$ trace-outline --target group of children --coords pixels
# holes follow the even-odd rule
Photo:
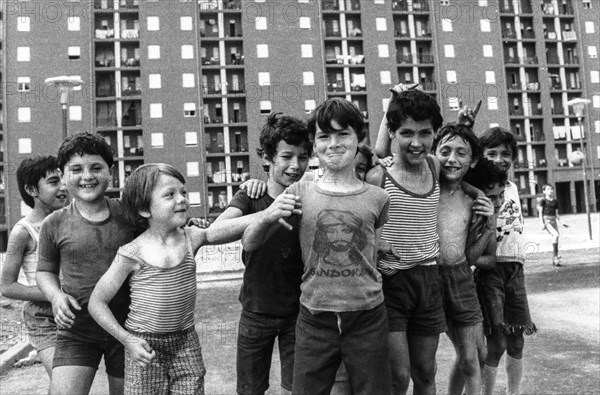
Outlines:
[[[239,298],[242,306],[237,343],[237,393],[258,395],[267,391],[274,342],[277,338],[280,356],[282,393],[330,394],[337,380],[346,380],[345,393],[366,394],[406,393],[411,379],[416,393],[435,393],[436,355],[440,333],[447,332],[457,352],[448,393],[491,393],[500,357],[507,351],[508,391],[519,393],[524,335],[535,330],[528,311],[523,272],[522,218],[516,186],[505,179],[516,153],[516,138],[507,130],[491,127],[478,139],[467,124],[443,123],[439,106],[432,97],[416,89],[394,90],[374,150],[382,158],[375,167],[370,149],[362,144],[366,136],[363,116],[352,103],[340,98],[329,98],[312,112],[307,123],[290,116],[272,113],[261,131],[259,152],[269,178],[260,194],[240,189],[224,212],[209,228],[187,227],[189,205],[183,176],[169,164],[143,164],[126,181],[122,199],[106,198],[114,157],[102,136],[82,133],[66,138],[56,157],[27,158],[19,167],[18,178],[22,199],[34,209],[11,231],[10,242],[19,247],[2,270],[2,295],[28,301],[24,313],[31,337],[51,378],[51,394],[88,393],[101,357],[105,359],[111,394],[203,393],[205,370],[194,320],[196,294],[195,255],[201,246],[242,239],[245,270]],[[313,152],[319,158],[319,173],[305,172]],[[25,285],[18,284],[19,268],[26,274]]]

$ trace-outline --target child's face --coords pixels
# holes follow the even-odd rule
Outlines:
[[[457,136],[445,136],[439,143],[436,150],[436,157],[441,161],[441,175],[448,181],[453,181],[460,182],[470,168],[474,167],[477,161],[472,159],[472,152],[470,144],[461,137]]]
[[[354,168],[356,177],[361,180],[364,181],[366,177],[366,175],[369,169],[368,168],[368,159],[360,152],[358,152],[355,157],[354,160]]]
[[[88,154],[78,155],[77,154],[72,156],[65,165],[64,170],[63,181],[71,196],[77,200],[89,202],[93,202],[102,200],[111,179],[111,171],[104,159],[99,155],[92,155]]]
[[[291,145],[282,140],[277,145],[276,152],[271,162],[270,171],[270,177],[277,183],[285,187],[287,187],[301,179],[305,172],[308,165],[309,159],[308,155],[307,144],[303,144],[299,146],[295,145]]]
[[[68,193],[66,188],[61,179],[61,174],[59,170],[56,170],[47,172],[46,176],[39,180],[37,186],[37,193],[33,196],[37,198],[42,205],[49,210],[53,211],[64,207],[68,200]]]
[[[548,198],[552,197],[553,193],[553,187],[549,186],[546,186],[543,191],[543,192]]]
[[[314,149],[319,159],[320,166],[332,171],[339,171],[353,165],[354,159],[356,155],[358,147],[358,137],[355,130],[349,125],[345,130],[333,119],[330,124],[336,132],[328,134],[322,131],[318,126],[315,134]]]
[[[402,162],[409,165],[420,165],[431,151],[434,137],[434,131],[431,120],[415,121],[410,115],[395,132],[390,133],[390,138],[395,139],[397,143],[397,154]]]
[[[494,210],[496,215],[498,214],[500,209],[504,203],[504,194],[505,186],[497,183],[492,185],[488,188],[484,189],[485,194],[492,202],[494,206]]]
[[[187,196],[187,192],[183,183],[176,178],[165,174],[160,174],[159,178],[152,192],[149,212],[141,212],[140,215],[150,219],[153,224],[159,224],[171,227],[177,228],[185,225],[189,208],[189,202]]]
[[[488,147],[484,148],[483,155],[501,169],[506,172],[509,170],[513,163],[513,153],[511,147],[504,144],[493,147]]]

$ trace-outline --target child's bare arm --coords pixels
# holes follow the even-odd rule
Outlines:
[[[468,241],[466,253],[467,259],[470,265],[474,265],[479,268],[489,270],[494,268],[496,263],[496,235],[495,228],[496,218],[492,216],[487,218],[486,225],[480,235],[469,235],[469,239],[473,240],[472,242]],[[471,228],[470,232],[477,232],[479,231]]]
[[[18,226],[11,231],[8,242],[8,249],[6,253],[6,260],[3,266],[0,281],[0,292],[4,297],[21,300],[32,301],[49,301],[42,293],[38,287],[32,286],[27,286],[18,282],[19,273],[23,262],[23,257],[33,242],[30,235],[24,227]]]
[[[129,275],[131,273],[139,268],[139,264],[133,259],[118,254],[106,273],[100,279],[94,289],[90,297],[88,308],[90,314],[99,325],[127,348],[138,365],[145,367],[155,357],[155,353],[144,339],[139,338],[132,335],[118,323],[108,305]]]
[[[218,216],[213,222],[213,224],[215,224],[224,220],[228,219],[237,218],[243,216],[243,211],[236,207],[228,207],[225,211]]]
[[[387,120],[385,112],[379,127],[377,138],[375,146],[375,153],[377,157],[382,158],[386,157],[391,156],[391,140],[389,134]]]

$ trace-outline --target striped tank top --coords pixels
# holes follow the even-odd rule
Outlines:
[[[125,325],[126,329],[138,332],[165,333],[186,330],[194,325],[194,315],[197,290],[196,277],[196,264],[188,236],[186,231],[186,253],[183,261],[176,266],[169,268],[160,268],[148,264],[140,258],[127,253],[123,246],[118,250],[117,259],[133,259],[140,264],[140,268],[130,276],[129,281],[131,299],[130,310]]]
[[[21,269],[18,278],[18,282],[27,286],[36,286],[36,272],[38,257],[39,234],[40,228],[33,225],[24,217],[15,224],[15,226],[19,225],[26,229],[34,243],[34,247],[32,251],[30,251],[23,255]]]
[[[437,222],[440,191],[434,164],[430,158],[425,158],[434,180],[431,190],[424,194],[416,194],[407,190],[397,183],[389,174],[385,168],[382,186],[390,197],[389,221],[383,226],[381,238],[394,246],[401,258],[397,259],[390,253],[378,261],[378,268],[384,275],[393,275],[399,270],[405,270],[421,265],[435,265],[439,251],[439,243],[437,231]]]

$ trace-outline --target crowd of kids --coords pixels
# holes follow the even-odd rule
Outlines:
[[[189,226],[189,204],[183,175],[170,164],[154,163],[139,166],[126,180],[121,200],[105,196],[112,176],[114,154],[102,136],[82,132],[62,141],[57,155],[25,158],[16,172],[22,200],[33,209],[15,225],[10,235],[11,250],[2,271],[0,287],[3,296],[27,301],[22,314],[30,338],[51,380],[50,394],[88,394],[100,361],[104,357],[111,394],[204,394],[205,368],[194,320],[196,296],[196,252],[203,246],[242,239],[244,271],[239,297],[242,308],[238,329],[236,368],[237,394],[263,394],[268,389],[272,355],[276,339],[280,356],[282,394],[406,394],[412,379],[414,393],[436,394],[436,354],[440,334],[445,331],[457,351],[446,393],[492,394],[499,362],[505,351],[509,394],[518,394],[522,375],[524,336],[537,330],[530,317],[524,279],[523,221],[517,187],[506,178],[516,154],[516,139],[511,132],[498,127],[487,129],[478,139],[473,131],[476,112],[464,108],[458,123],[444,123],[436,100],[416,88],[395,86],[377,138],[374,156],[367,144],[364,116],[352,103],[341,98],[329,98],[311,113],[307,122],[278,112],[270,115],[262,129],[258,149],[268,180],[247,182],[211,226]],[[558,203],[552,197],[552,186],[546,185],[540,207],[541,223],[555,239],[555,265],[560,265],[558,254]],[[319,159],[319,171],[306,171],[313,153]]]

